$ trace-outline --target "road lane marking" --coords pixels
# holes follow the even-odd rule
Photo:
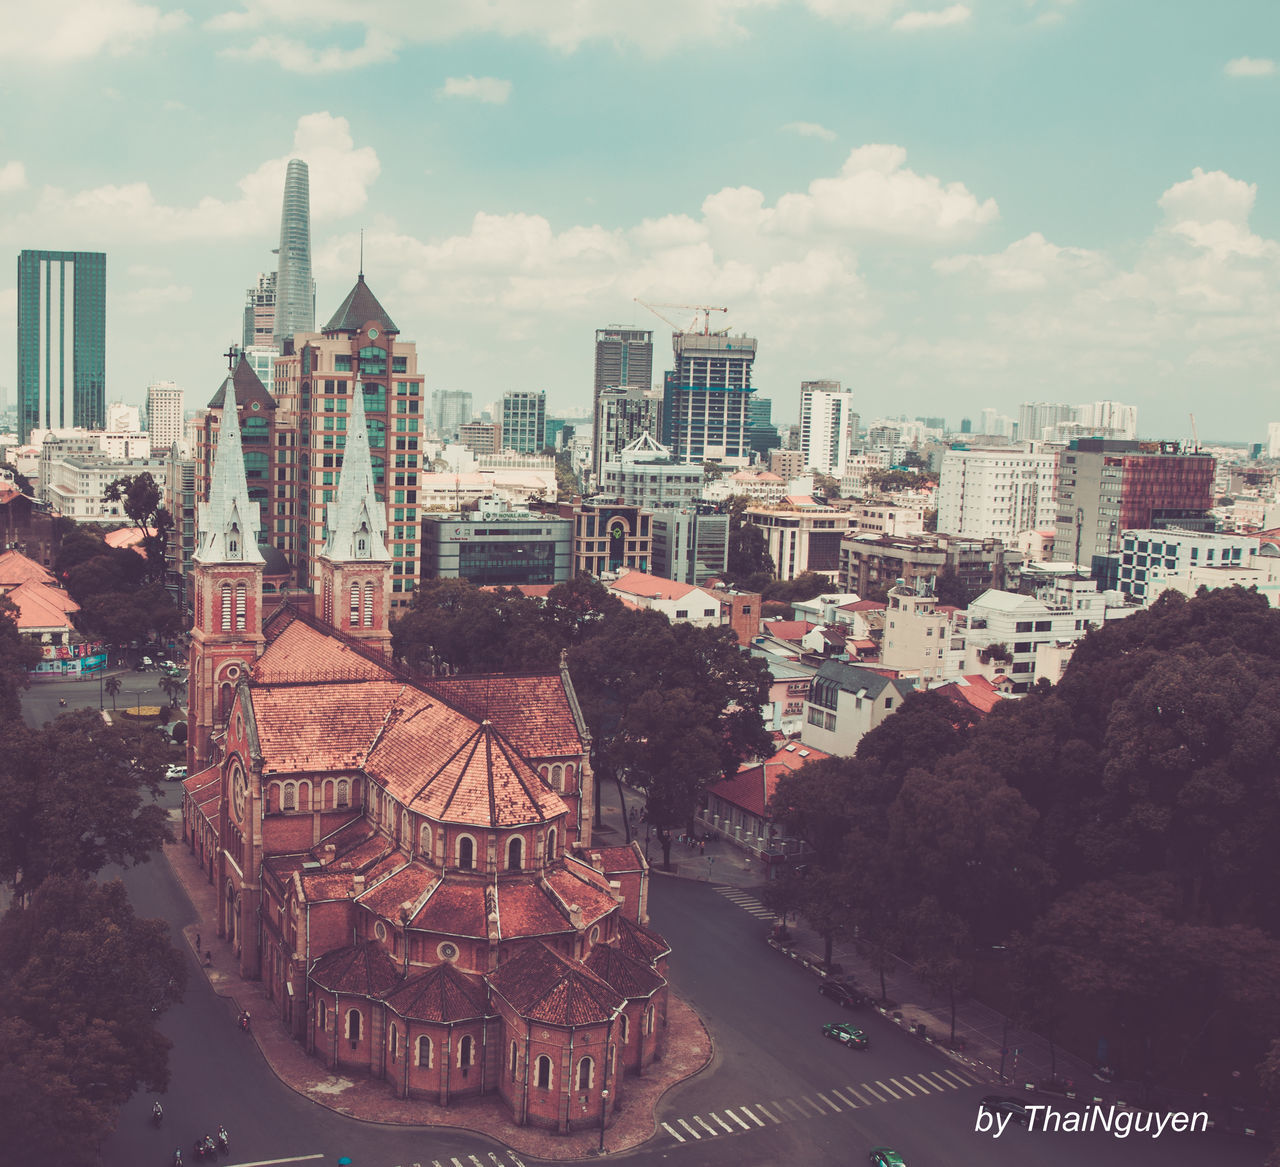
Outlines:
[[[838,1105],[831,1101],[825,1094],[820,1093],[816,1096],[819,1098],[830,1107],[834,1112],[840,1113],[841,1109]]]
[[[678,1142],[683,1143],[686,1141],[684,1137],[666,1122],[661,1124],[664,1129],[675,1138]]]
[[[905,1085],[897,1078],[888,1079],[892,1084],[900,1089],[909,1097],[915,1097],[915,1092]]]
[[[830,1092],[851,1108],[855,1109],[858,1108],[858,1104],[850,1099],[838,1090],[834,1088]]]
[[[876,1086],[880,1087],[885,1093],[889,1094],[892,1100],[899,1100],[899,1096],[888,1086],[882,1080],[876,1080],[875,1082]]]
[[[679,1124],[696,1140],[700,1140],[702,1136],[684,1119],[678,1119]]]
[[[752,1129],[744,1122],[731,1110],[726,1108],[725,1114],[735,1122],[744,1130],[750,1130]]]

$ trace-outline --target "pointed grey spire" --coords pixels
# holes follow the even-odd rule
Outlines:
[[[326,519],[327,536],[322,555],[333,562],[365,561],[388,562],[391,558],[385,543],[385,507],[376,497],[364,403],[363,385],[357,381],[354,390],[345,451],[334,500],[329,503]]]
[[[193,560],[200,563],[238,563],[261,564],[265,561],[256,545],[260,519],[258,507],[249,500],[238,419],[236,391],[233,380],[229,375],[222,388],[223,409],[208,501],[200,504],[198,518],[198,541]]]

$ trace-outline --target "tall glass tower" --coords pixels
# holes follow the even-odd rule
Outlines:
[[[105,424],[105,280],[106,258],[105,253],[23,250],[18,257],[17,292],[17,351],[18,421],[21,441],[25,444],[32,429],[77,426],[101,430]]]
[[[297,333],[315,331],[315,285],[312,275],[309,216],[309,172],[306,162],[293,158],[288,164],[284,189],[275,294],[274,343],[281,351],[283,340]]]

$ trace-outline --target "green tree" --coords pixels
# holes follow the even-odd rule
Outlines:
[[[186,693],[187,688],[186,684],[171,676],[167,675],[161,679],[161,686],[171,706],[175,709],[180,709],[180,700]]]
[[[748,520],[746,513],[749,499],[736,497],[730,502],[726,576],[736,585],[752,591],[762,591],[775,574],[775,567],[767,549],[767,541],[763,530]]]
[[[112,481],[104,491],[104,501],[121,502],[127,516],[142,533],[151,576],[157,582],[162,583],[166,572],[165,551],[168,536],[173,527],[173,517],[164,506],[159,486],[150,474],[141,473],[133,476],[123,476]]]
[[[803,601],[833,590],[831,581],[825,574],[806,571],[790,580],[773,580],[763,591],[764,601],[779,601],[789,603]]]
[[[35,668],[40,658],[39,649],[20,634],[16,623],[17,609],[8,598],[0,595],[0,724],[21,718],[21,693],[30,683],[30,670]]]
[[[167,1086],[169,1041],[155,1026],[162,1011],[182,997],[187,969],[181,955],[170,943],[164,921],[137,919],[119,880],[103,885],[67,874],[46,880],[32,895],[28,907],[15,903],[0,921],[0,1041],[7,1053],[0,1068],[0,1106],[5,1114],[5,1158],[12,1162],[90,1165],[98,1161],[98,1143],[114,1128],[117,1111],[139,1087],[161,1091]]]
[[[578,476],[573,467],[573,458],[571,450],[565,450],[555,454],[555,469],[558,497],[562,499],[569,499],[582,493],[582,488]]]
[[[840,497],[840,481],[829,474],[815,473],[813,477],[815,492],[821,495],[828,500]]]
[[[157,796],[165,757],[157,735],[104,724],[98,711],[82,710],[64,715],[37,731],[17,722],[0,727],[0,801],[6,808],[0,819],[0,878],[12,888],[19,904],[45,879],[57,871],[90,877],[109,864],[131,865],[146,861],[154,850],[170,838],[166,809],[143,796]]]
[[[936,578],[934,586],[934,592],[939,604],[954,606],[958,608],[966,608],[976,597],[960,578],[953,568],[948,564],[943,567]]]
[[[104,688],[107,695],[111,698],[114,712],[116,711],[116,698],[122,687],[121,679],[117,675],[112,675],[107,678],[104,683]]]

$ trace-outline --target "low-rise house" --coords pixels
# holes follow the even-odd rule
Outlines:
[[[673,622],[689,623],[699,627],[715,627],[721,624],[721,603],[714,594],[689,584],[681,583],[629,569],[615,579],[604,581],[608,591],[637,607],[661,612]]]
[[[915,687],[914,681],[863,666],[832,660],[821,665],[813,681],[805,705],[805,720],[800,737],[806,747],[815,748],[836,756],[848,757],[853,755],[862,737],[880,724],[900,706],[903,700]]]

